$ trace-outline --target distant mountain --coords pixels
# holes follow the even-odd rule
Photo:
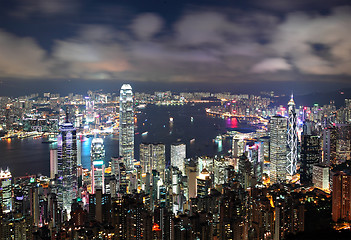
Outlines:
[[[312,93],[305,95],[294,95],[294,100],[297,106],[311,106],[316,103],[318,103],[320,107],[321,106],[325,105],[330,103],[330,101],[334,101],[336,106],[339,108],[339,107],[344,106],[346,97],[347,98],[351,98],[351,88],[346,88],[348,89],[342,89],[334,91],[322,92],[318,92]],[[285,96],[283,97],[279,97],[274,99],[275,101],[275,105],[287,105],[288,101],[290,100],[290,96]]]

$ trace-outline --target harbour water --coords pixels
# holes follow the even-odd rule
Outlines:
[[[210,156],[219,155],[226,153],[230,150],[231,143],[231,139],[223,139],[221,144],[214,140],[217,136],[226,132],[228,128],[240,130],[246,127],[242,125],[234,118],[223,119],[210,116],[206,114],[205,109],[210,104],[200,104],[192,105],[191,104],[179,106],[162,106],[148,105],[142,112],[137,114],[137,120],[135,134],[135,158],[139,160],[139,145],[141,142],[154,143],[161,142],[166,144],[166,158],[169,162],[169,154],[170,144],[180,141],[187,144],[187,157],[192,157],[206,155]],[[41,139],[26,138],[28,139],[18,139],[4,140],[0,141],[0,168],[9,168],[14,176],[22,176],[28,174],[38,174],[49,175],[50,155],[50,150],[51,144],[43,144]],[[110,135],[104,137],[104,142],[106,153],[105,163],[108,165],[108,161],[113,157],[118,156],[118,135]],[[84,168],[90,168],[90,147],[92,138],[84,138],[82,141],[82,164]]]

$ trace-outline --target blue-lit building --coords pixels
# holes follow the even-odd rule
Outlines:
[[[102,189],[103,194],[105,189],[104,186],[105,186],[104,181],[104,172],[105,170],[104,165],[105,151],[104,147],[103,140],[102,138],[95,138],[92,140],[91,147],[91,184],[92,194],[95,194],[97,188],[98,189]]]
[[[58,174],[58,202],[61,209],[66,211],[68,215],[71,210],[71,206],[72,200],[77,197],[78,184],[77,177],[77,151],[76,130],[71,123],[67,121],[60,126],[57,144],[58,144],[57,150]]]

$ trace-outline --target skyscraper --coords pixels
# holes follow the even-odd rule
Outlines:
[[[143,173],[152,173],[152,170],[157,170],[160,174],[164,174],[165,164],[165,145],[161,143],[151,144],[145,143],[141,143],[140,146],[140,162],[142,169]]]
[[[12,177],[11,173],[8,169],[4,171],[4,170],[1,169],[0,172],[0,202],[3,214],[4,213],[8,213],[12,211]]]
[[[271,183],[284,182],[286,181],[287,171],[287,118],[280,116],[273,116],[270,121],[270,137],[271,141],[270,148],[270,158],[271,162],[270,169],[270,179]]]
[[[91,94],[88,95],[90,95],[89,97],[85,97],[86,103],[86,122],[89,123],[93,123],[94,121],[94,101],[91,97]]]
[[[126,167],[129,171],[133,169],[134,151],[134,121],[133,98],[133,94],[131,86],[128,84],[123,84],[120,91],[120,103],[119,122],[120,120],[119,127],[119,154],[124,160],[126,164]]]
[[[171,165],[178,168],[182,173],[183,174],[185,174],[184,169],[184,160],[186,157],[186,145],[183,143],[177,143],[171,145]]]
[[[142,168],[142,172],[145,173],[151,173],[152,169],[151,170],[152,158],[152,144],[142,143],[140,145],[140,163]]]
[[[103,140],[102,138],[95,138],[92,140],[91,147],[91,184],[92,194],[95,194],[97,188],[98,189],[102,189],[102,193],[104,193],[104,165],[105,151],[104,147]]]
[[[320,159],[321,159],[320,148],[320,136],[306,135],[303,134],[301,137],[301,169],[300,167],[301,175],[301,183],[306,183],[304,184],[312,183],[313,170],[313,166],[319,163]]]
[[[57,159],[58,155],[57,154],[57,149],[50,149],[50,178],[53,179],[54,179],[56,174],[57,174],[58,170],[57,168],[58,164]]]
[[[289,115],[288,122],[288,139],[287,168],[287,173],[292,176],[296,173],[297,155],[297,143],[298,139],[297,134],[297,119],[295,105],[293,98],[293,94],[288,104],[288,111]]]
[[[76,130],[71,123],[67,121],[60,126],[59,133],[57,140],[58,148],[57,147],[58,177],[58,202],[62,210],[66,210],[68,214],[70,213],[72,200],[77,197],[77,187],[78,189],[77,180],[77,151]]]
[[[346,171],[346,172],[341,171],[334,175],[333,174],[332,199],[332,219],[335,223],[336,222],[340,220],[345,221],[350,223],[351,221],[351,177],[350,173]]]
[[[165,149],[165,145],[162,143],[152,144],[152,168],[153,170],[157,170],[161,175],[161,177],[164,173],[166,162]]]

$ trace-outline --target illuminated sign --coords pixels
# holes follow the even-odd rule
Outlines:
[[[98,165],[102,165],[105,163],[101,160],[97,161],[93,161],[93,165],[95,166]]]

